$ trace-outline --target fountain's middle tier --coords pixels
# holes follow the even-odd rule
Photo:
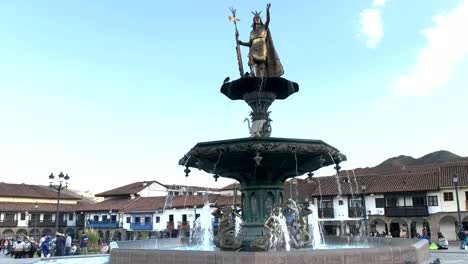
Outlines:
[[[242,200],[242,216],[243,220],[240,238],[244,246],[250,246],[255,239],[263,236],[265,231],[263,227],[266,218],[269,217],[274,206],[283,204],[283,184],[286,179],[314,171],[322,167],[338,163],[347,159],[337,149],[320,140],[313,140],[278,138],[252,138],[243,138],[199,143],[194,147],[179,161],[180,165],[186,166],[186,174],[190,172],[189,167],[196,168],[213,174],[216,180],[220,176],[238,180],[241,186]]]
[[[314,171],[322,167],[343,161],[347,158],[333,147],[320,140],[313,140],[282,138],[258,138],[250,137],[235,139],[205,142],[197,143],[179,162],[180,165],[196,168],[215,175],[235,179],[241,182],[254,182],[262,177],[262,181],[283,181],[288,178],[302,175],[306,173]]]

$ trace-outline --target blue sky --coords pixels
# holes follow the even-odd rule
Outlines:
[[[215,183],[210,175],[194,171],[187,180],[177,161],[198,142],[249,136],[247,126],[242,122],[250,110],[246,103],[228,100],[218,91],[225,76],[238,77],[233,25],[228,21],[229,6],[236,6],[241,40],[247,41],[252,17],[251,11],[265,9],[266,2],[260,1],[67,1],[17,1],[0,1],[0,181],[20,183],[47,184],[47,174],[63,171],[71,175],[71,188],[84,190],[101,191],[134,181],[156,179],[166,183],[219,186],[230,182],[222,179]],[[373,166],[390,157],[402,154],[418,157],[433,151],[443,149],[468,157],[468,107],[466,101],[468,97],[468,0],[390,0],[346,1],[316,0],[311,1],[272,1],[270,27],[276,48],[285,70],[284,77],[299,83],[301,91],[284,101],[277,101],[272,105],[273,136],[321,139],[339,149],[349,157],[343,168]],[[241,49],[245,63],[248,49]],[[323,170],[320,174],[329,174],[331,170]]]

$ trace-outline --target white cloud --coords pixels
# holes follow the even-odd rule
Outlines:
[[[375,6],[384,6],[387,0],[373,0],[373,1],[372,5]]]
[[[380,41],[383,36],[383,28],[381,16],[382,11],[379,9],[366,9],[361,12],[360,17],[359,23],[361,24],[361,34],[365,35],[367,39],[366,42],[366,46],[369,48],[375,48]]]
[[[468,36],[467,32],[468,24],[468,0],[464,0],[455,8],[446,13],[441,14],[433,17],[435,26],[421,31],[427,42],[427,46],[421,50],[416,59],[415,67],[406,75],[399,77],[392,83],[392,87],[396,90],[398,97],[405,96],[422,96],[430,94],[433,89],[448,82],[455,67],[462,59],[468,56]]]

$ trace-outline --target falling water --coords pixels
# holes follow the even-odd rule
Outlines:
[[[241,228],[242,220],[239,216],[236,215],[235,218],[235,236],[237,237],[240,232]]]
[[[274,229],[271,233],[270,240],[270,245],[269,250],[273,250],[280,249],[284,246],[284,247],[286,251],[290,251],[290,236],[288,228],[287,229],[286,219],[280,211],[278,215],[272,214],[271,217],[273,218],[273,222],[279,224],[279,230]]]
[[[324,240],[323,231],[320,224],[318,220],[317,214],[315,212],[311,214],[310,215],[308,219],[309,223],[309,229],[312,236],[312,242],[313,248],[317,248],[325,244]]]
[[[213,241],[212,218],[212,212],[209,203],[205,203],[201,210],[199,218],[195,222],[194,228],[191,239],[192,243],[195,243],[201,246],[203,250],[211,250],[213,247]]]
[[[338,189],[338,194],[340,198],[342,195],[342,191],[340,182],[339,177],[339,172],[337,169],[336,172],[335,176]],[[336,169],[338,165],[333,158],[334,157],[330,154],[332,153],[328,153],[332,161],[335,165],[335,167]]]

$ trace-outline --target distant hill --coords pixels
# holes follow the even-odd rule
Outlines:
[[[411,166],[433,164],[461,161],[468,161],[468,157],[462,157],[448,151],[441,150],[431,153],[427,154],[417,159],[410,156],[402,155],[396,157],[390,158],[386,160],[374,168],[402,167],[405,166]]]

